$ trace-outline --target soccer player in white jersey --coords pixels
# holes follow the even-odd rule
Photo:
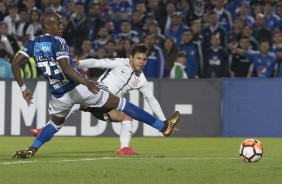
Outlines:
[[[180,115],[179,112],[175,112],[167,121],[160,120],[131,103],[122,97],[120,98],[109,92],[107,87],[102,83],[94,82],[84,77],[79,74],[72,58],[70,54],[70,50],[64,39],[60,37],[63,32],[62,17],[54,12],[46,12],[41,15],[40,21],[44,34],[28,41],[25,46],[13,60],[12,65],[12,70],[16,80],[22,91],[22,95],[28,104],[32,104],[32,94],[25,85],[20,70],[22,64],[24,64],[31,56],[35,61],[37,66],[41,71],[46,79],[49,83],[48,87],[52,95],[52,97],[49,102],[49,113],[51,117],[49,121],[44,127],[39,135],[35,139],[30,147],[26,149],[17,151],[12,154],[12,158],[28,158],[33,156],[41,146],[50,140],[54,135],[63,126],[66,117],[69,113],[74,104],[79,104],[84,107],[94,106],[108,112],[113,109],[116,109],[123,112],[137,120],[145,123],[157,129],[162,132],[164,136],[169,136],[173,132],[174,126],[178,123]],[[136,66],[141,68],[144,63],[140,59],[140,63]]]
[[[100,59],[87,59],[79,61],[75,61],[75,64],[81,68],[106,68],[107,70],[99,77],[98,82],[103,82],[108,87],[110,92],[111,92],[119,97],[123,97],[128,91],[136,89],[140,91],[143,95],[153,111],[159,119],[164,120],[166,119],[159,103],[152,93],[149,86],[145,76],[142,72],[142,68],[146,65],[149,49],[148,45],[143,44],[139,44],[132,47],[130,53],[130,58],[122,58]],[[132,123],[133,119],[124,113],[116,110],[112,110],[105,113],[101,113],[99,108],[91,107],[86,108],[80,107],[81,110],[90,112],[97,118],[101,120],[115,122],[121,122],[120,143],[120,149],[115,153],[118,155],[135,155],[140,154],[128,146],[132,135]],[[41,129],[32,129],[31,131],[33,135],[37,135],[37,133],[41,131]],[[79,105],[74,107],[71,111],[79,110]]]

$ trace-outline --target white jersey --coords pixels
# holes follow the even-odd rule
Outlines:
[[[128,91],[136,89],[140,91],[146,99],[152,109],[159,119],[164,120],[166,119],[161,109],[160,105],[156,99],[153,95],[148,84],[147,80],[142,72],[138,75],[134,72],[130,65],[130,58],[113,58],[109,59],[105,58],[106,59],[90,59],[80,60],[80,64],[79,67],[84,68],[107,68],[107,70],[99,77],[98,82],[104,82],[108,87],[110,92],[120,97],[124,96]]]

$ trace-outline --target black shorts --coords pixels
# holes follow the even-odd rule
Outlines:
[[[112,120],[108,113],[108,112],[112,110],[112,109],[101,108],[93,107],[88,107],[84,109],[80,109],[82,110],[80,111],[89,112],[95,117],[100,120],[110,122],[112,122]]]

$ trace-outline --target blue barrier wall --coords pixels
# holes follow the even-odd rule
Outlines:
[[[227,78],[223,80],[222,91],[222,106],[222,135],[225,137],[282,137],[282,79],[229,79]]]

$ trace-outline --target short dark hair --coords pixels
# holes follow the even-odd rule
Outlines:
[[[184,51],[178,51],[176,55],[176,58],[185,57],[186,57],[186,52]]]
[[[144,44],[135,44],[137,45],[133,45],[130,52],[130,55],[133,56],[137,53],[145,53],[148,57],[149,53],[149,49],[148,45]]]

